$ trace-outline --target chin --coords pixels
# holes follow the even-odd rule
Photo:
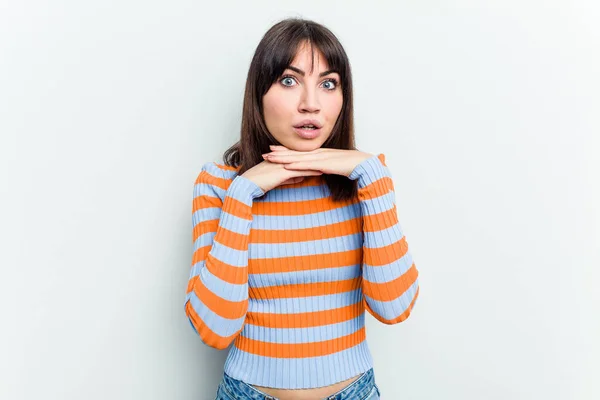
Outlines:
[[[311,140],[296,139],[292,143],[290,147],[284,145],[284,146],[297,151],[310,151],[315,150],[322,147],[324,142],[320,136]]]
[[[307,152],[315,150],[321,147],[322,144],[319,142],[313,142],[315,143],[305,141],[305,142],[298,144],[296,144],[294,150]]]

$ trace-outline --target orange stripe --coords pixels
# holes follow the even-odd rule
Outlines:
[[[245,234],[241,234],[236,232],[231,231],[223,227],[222,226],[212,240],[215,241],[232,249],[243,251],[248,249],[249,236]],[[193,243],[203,234],[211,232],[216,232],[218,227],[218,220],[211,220],[202,222],[196,225],[193,230]],[[213,244],[197,249],[195,252],[210,250]],[[193,258],[204,259],[205,256],[198,256],[194,254]]]
[[[202,221],[197,224],[193,227],[192,244],[202,235],[209,232],[216,232],[218,228],[219,219],[214,219],[212,220],[208,220]]]
[[[185,308],[186,313],[202,340],[209,346],[218,349],[225,349],[233,341],[235,337],[239,335],[240,330],[227,337],[223,337],[215,333],[206,325],[204,323],[195,311],[190,302],[187,302]]]
[[[406,292],[416,281],[419,273],[414,263],[404,274],[391,281],[382,283],[377,283],[364,280],[362,286],[364,294],[378,301],[391,301],[396,299]]]
[[[362,258],[362,248],[330,253],[307,255],[299,255],[287,257],[255,259],[248,259],[249,272],[254,274],[265,273],[292,272],[334,268],[356,264],[360,263]]]
[[[402,238],[392,244],[382,247],[374,248],[368,247],[364,247],[364,262],[371,266],[380,266],[389,264],[402,258],[408,251],[408,245],[406,240],[406,236],[402,236]]]
[[[366,339],[366,331],[364,326],[352,334],[325,341],[293,344],[279,343],[270,343],[247,338],[241,335],[236,338],[235,346],[244,351],[255,354],[267,357],[290,358],[301,358],[322,356],[335,353],[357,345]]]
[[[255,299],[267,299],[296,298],[314,296],[336,294],[347,292],[358,289],[361,284],[360,278],[352,278],[352,279],[329,282],[318,282],[295,284],[267,286],[268,287],[249,287],[249,296]]]
[[[297,313],[280,314],[272,313],[247,312],[246,322],[254,325],[273,328],[301,328],[321,326],[325,325],[338,323],[354,319],[364,312],[364,307],[361,301],[344,307],[328,310]]]
[[[194,212],[202,208],[213,207],[221,207],[229,213],[238,217],[249,220],[252,219],[252,208],[246,204],[237,200],[232,197],[226,196],[224,203],[221,202],[220,198],[202,194],[193,198],[193,212]],[[218,187],[224,190],[228,189],[232,181],[233,180],[213,176],[206,171],[202,171],[196,180],[196,184],[203,183]]]
[[[195,184],[203,183],[219,187],[220,188],[226,190],[231,183],[233,179],[228,179],[211,175],[208,171],[204,170],[199,173],[196,179]]]
[[[387,194],[391,191],[394,191],[394,185],[392,180],[390,176],[383,176],[364,187],[358,189],[358,196],[360,200],[373,199]]]
[[[253,212],[260,215],[279,216],[285,216],[304,215],[334,210],[340,208],[348,206],[357,203],[357,200],[353,199],[336,202],[332,202],[329,197],[310,200],[286,201],[277,202],[275,205],[273,202],[258,202],[254,204]]]
[[[240,251],[244,251],[248,250],[249,235],[245,234],[242,234],[228,230],[222,226],[218,231],[213,240],[229,248],[234,249]]]
[[[192,255],[192,266],[197,263],[201,261],[205,261],[210,250],[211,250],[211,246],[209,244],[208,246],[204,246],[197,249],[196,249]]]
[[[193,202],[192,213],[193,213],[201,209],[214,207],[217,208],[222,208],[222,202],[220,198],[208,195],[209,194],[203,194],[197,196],[193,198]]]
[[[418,287],[414,297],[409,306],[401,315],[393,319],[386,319],[380,316],[375,312],[371,309],[365,298],[363,301],[365,307],[370,314],[379,321],[385,324],[389,325],[398,323],[406,320],[410,315],[420,291],[420,287]]]
[[[225,263],[209,254],[211,246],[204,246],[195,251],[192,258],[192,266],[201,261],[205,261],[205,266],[208,270],[211,273],[215,276],[226,282],[234,284],[242,284],[247,283],[248,279],[247,271],[247,267],[239,267],[230,265]]]
[[[223,211],[226,211],[227,213],[242,219],[251,220],[253,219],[252,212],[252,207],[232,197],[226,196],[223,205]]]
[[[247,267],[239,267],[230,265],[225,263],[209,254],[211,247],[209,246],[205,246],[195,251],[192,258],[192,266],[199,262],[203,261],[205,262],[204,266],[211,274],[228,283],[235,284],[243,284],[248,282],[247,274],[243,272]]]
[[[205,264],[208,270],[215,276],[226,282],[234,284],[244,284],[248,282],[248,271],[247,267],[241,267],[235,266],[225,263],[211,255],[209,255]]]
[[[260,229],[251,228],[250,235],[252,243],[263,243],[272,244],[304,241],[319,240],[355,234],[361,232],[362,222],[360,216],[346,221],[320,226],[308,228],[282,230]],[[203,234],[209,232],[217,232],[219,219],[200,221],[193,229],[193,241]],[[371,221],[375,218],[387,221],[390,219],[382,216],[382,213],[375,216],[371,216]],[[378,223],[376,222],[370,222],[372,224]]]
[[[242,301],[236,302],[229,301],[218,296],[205,287],[203,283],[199,278],[199,276],[194,276],[189,282],[187,292],[188,294],[192,289],[198,298],[203,302],[205,306],[215,313],[224,318],[231,319],[238,319],[245,315],[247,309],[248,301],[247,299]]]
[[[364,215],[363,218],[364,224],[363,231],[368,232],[372,232],[386,229],[398,223],[397,212],[396,205],[394,204],[393,208],[376,214],[370,215]]]
[[[270,244],[307,241],[326,239],[354,234],[361,232],[361,218],[357,217],[346,221],[308,228],[282,230],[258,229],[251,229],[252,243],[265,243]]]
[[[238,167],[233,166],[229,166],[224,164],[216,163],[215,164],[216,166],[222,170],[227,171],[236,171],[240,169],[242,167],[240,166],[236,166]]]

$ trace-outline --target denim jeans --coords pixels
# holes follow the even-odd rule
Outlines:
[[[341,390],[321,400],[380,400],[380,391],[375,382],[373,367],[367,371],[361,374],[357,379]],[[223,378],[218,387],[215,400],[280,400],[269,395],[242,381],[235,379],[224,373]]]

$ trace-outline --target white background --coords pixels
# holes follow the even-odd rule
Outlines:
[[[422,2],[306,1],[201,2],[195,1],[0,1],[0,218],[2,250],[0,254],[0,399],[171,399],[212,400],[221,375],[226,354],[202,345],[184,316],[183,303],[191,261],[191,206],[193,184],[203,162],[216,160],[238,138],[243,91],[249,63],[260,38],[272,24],[287,16],[302,16],[325,24],[339,37],[351,60],[354,76],[357,143],[366,152],[383,152],[394,178],[400,220],[420,271],[421,296],[409,320],[390,327],[369,316],[366,327],[383,399],[463,400],[600,399],[599,373],[600,159],[600,7],[595,1],[426,1]]]

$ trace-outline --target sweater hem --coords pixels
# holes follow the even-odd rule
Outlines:
[[[237,348],[234,343],[230,349],[225,363],[224,370],[231,377],[242,381],[248,384],[281,389],[307,389],[328,386],[345,380],[358,375],[373,367],[373,359],[366,340],[357,345],[339,352],[324,356],[303,358],[282,358],[266,357],[246,352]]]

